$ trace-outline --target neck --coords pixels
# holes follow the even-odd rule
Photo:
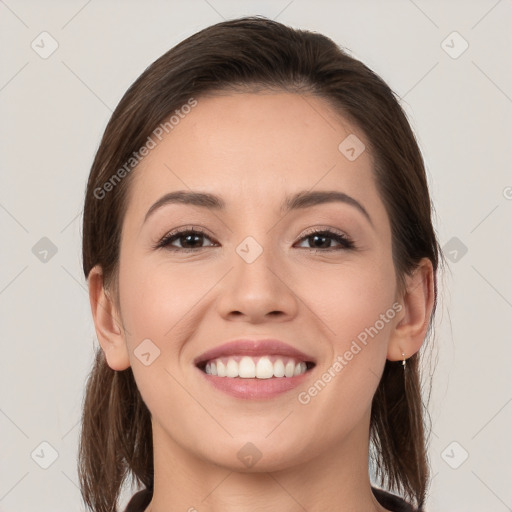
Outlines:
[[[286,512],[305,510],[309,512],[339,511],[362,512],[386,512],[372,494],[368,471],[368,428],[355,428],[340,442],[338,447],[318,454],[313,458],[279,470],[266,469],[262,466],[257,470],[241,471],[237,468],[224,467],[199,458],[173,441],[153,419],[154,470],[154,491],[152,500],[145,512],[166,512],[177,511],[200,512],[247,512],[257,510],[263,512],[279,510]]]

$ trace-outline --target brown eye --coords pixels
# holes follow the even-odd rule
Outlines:
[[[212,241],[204,232],[194,229],[185,229],[187,230],[176,231],[168,234],[161,239],[156,246],[156,248],[162,248],[164,247],[170,250],[183,251],[193,251],[201,249],[205,247],[203,243],[205,239]],[[177,241],[181,244],[177,246],[173,243]]]
[[[306,247],[314,250],[327,251],[347,249],[351,249],[356,248],[354,244],[346,235],[328,230],[318,230],[309,233],[301,239],[306,241],[312,245],[311,247]],[[330,244],[333,240],[339,244],[339,247],[334,247]]]

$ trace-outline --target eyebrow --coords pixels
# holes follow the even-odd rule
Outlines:
[[[336,191],[309,191],[305,190],[286,197],[280,209],[281,213],[285,214],[293,210],[303,209],[322,204],[340,202],[356,208],[359,212],[361,212],[373,227],[372,219],[362,204],[354,198],[342,192]],[[183,204],[202,207],[219,211],[225,209],[226,205],[222,198],[214,194],[181,190],[168,193],[163,196],[159,199],[150,207],[145,216],[144,223],[157,210],[168,204]]]

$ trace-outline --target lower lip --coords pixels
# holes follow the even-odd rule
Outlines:
[[[308,377],[312,370],[312,368],[303,374],[291,377],[286,377],[263,379],[249,378],[238,378],[220,377],[207,374],[198,368],[198,369],[206,380],[217,389],[233,397],[252,400],[263,399],[269,399],[291,390],[303,383]]]

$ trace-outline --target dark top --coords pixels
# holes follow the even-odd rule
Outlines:
[[[372,491],[380,505],[393,512],[416,512],[418,510],[401,498],[378,488],[372,487]],[[152,496],[152,491],[146,489],[136,493],[129,502],[124,512],[143,512],[150,503]]]

